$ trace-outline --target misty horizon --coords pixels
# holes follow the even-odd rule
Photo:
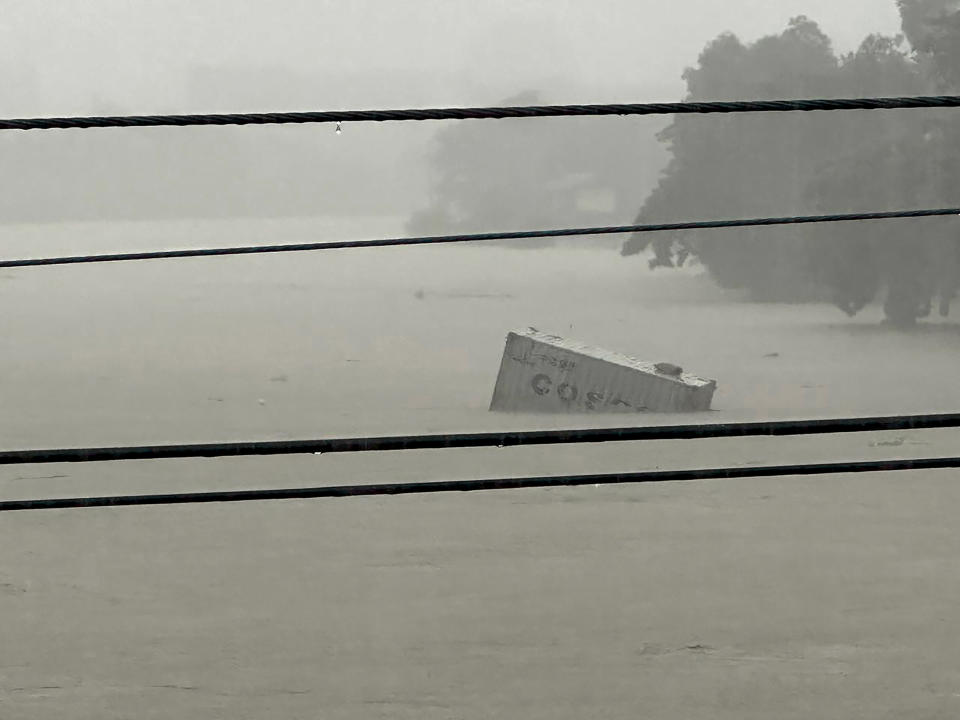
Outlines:
[[[960,182],[960,108],[865,111],[599,117],[329,124],[0,131],[0,259],[11,261],[0,272],[0,614],[0,719],[5,720],[590,720],[781,720],[960,717],[960,626],[958,406],[960,246],[956,215],[492,242],[415,243],[268,253],[290,243],[953,207]],[[0,18],[0,117],[202,113],[960,94],[960,0],[150,0],[4,2]],[[331,453],[316,439],[354,438]]]

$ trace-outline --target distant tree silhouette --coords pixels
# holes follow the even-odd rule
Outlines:
[[[644,128],[650,125],[650,119],[565,117],[453,123],[437,133],[429,161],[432,173],[430,204],[413,214],[407,225],[411,234],[428,234],[509,229],[549,228],[586,224],[611,224],[630,220],[637,193],[645,192],[655,180],[662,153],[653,142],[645,142]],[[534,105],[542,103],[538,92],[528,91],[501,101],[503,105]],[[549,239],[536,243],[524,242],[523,247],[550,244]]]

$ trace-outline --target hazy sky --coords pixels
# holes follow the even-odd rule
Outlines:
[[[382,75],[382,85],[370,84],[360,98],[369,106],[403,97],[403,84],[416,77],[417,88],[410,87],[410,104],[465,104],[505,96],[557,77],[595,90],[591,97],[566,100],[677,100],[683,88],[679,77],[709,39],[728,29],[748,40],[783,29],[789,17],[803,13],[820,22],[842,51],[852,50],[867,33],[900,31],[894,0],[269,0],[0,0],[0,80],[4,81],[1,115],[91,112],[105,102],[129,111],[201,111],[206,109],[184,90],[190,69],[200,66],[290,70],[306,76]],[[284,97],[293,109],[318,109],[339,106],[335,93],[300,87]],[[263,107],[258,96],[258,83],[254,82],[230,97],[245,109],[285,109]]]

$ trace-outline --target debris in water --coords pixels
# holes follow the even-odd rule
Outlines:
[[[899,447],[903,445],[906,439],[899,437],[893,440],[885,441],[879,441],[871,442],[870,445],[872,447]]]
[[[649,363],[618,353],[592,347],[541,332],[532,327],[527,330],[508,334],[499,372],[490,407],[490,411],[567,413],[576,412],[614,413],[655,411],[661,412],[709,411],[717,382],[686,374],[681,366],[666,362]]]

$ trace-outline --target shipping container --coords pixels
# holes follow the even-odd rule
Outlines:
[[[502,412],[591,413],[684,412],[709,410],[717,382],[684,373],[681,368],[669,363],[645,362],[619,353],[608,351],[530,329],[508,334],[490,410]]]

